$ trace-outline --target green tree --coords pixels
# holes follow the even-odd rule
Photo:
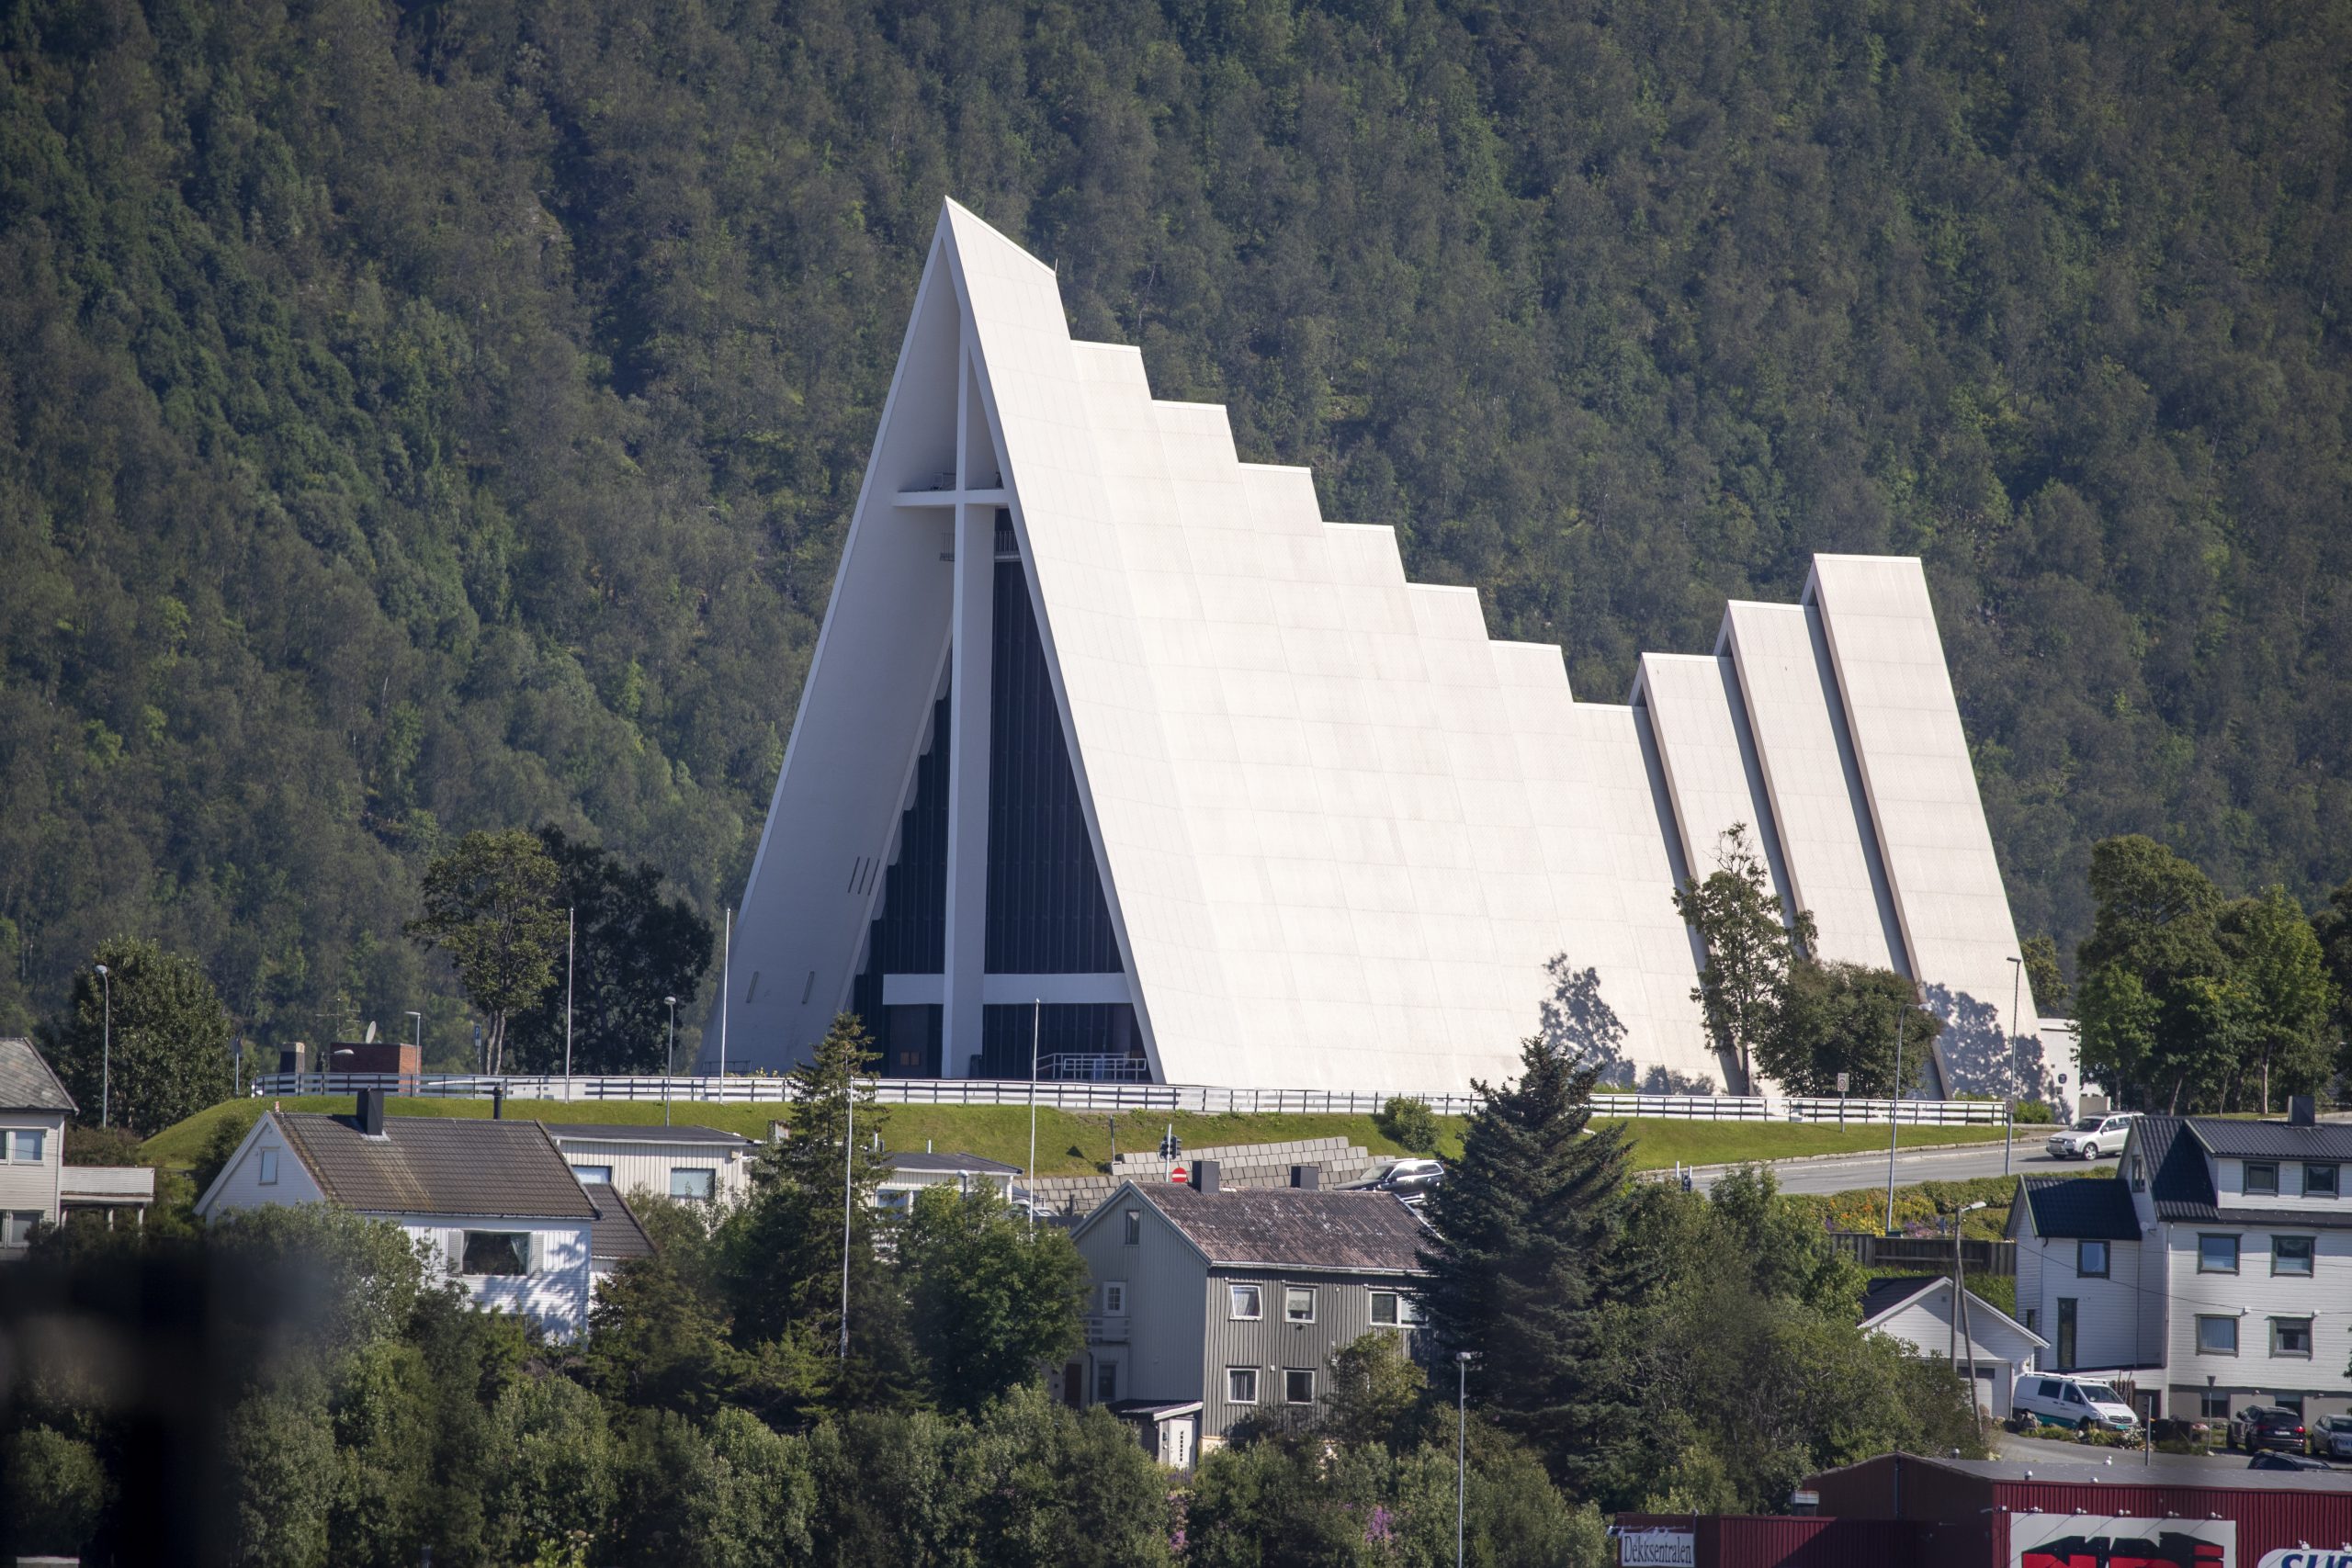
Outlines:
[[[213,987],[194,962],[143,940],[118,939],[101,944],[74,979],[68,1009],[41,1030],[41,1046],[78,1104],[82,1120],[96,1123],[104,1111],[107,1123],[151,1134],[229,1096],[231,1020]],[[101,964],[110,972],[103,982],[95,970]]]
[[[1916,1001],[1913,984],[1891,971],[1837,962],[1823,964],[1801,957],[1792,963],[1770,1030],[1758,1043],[1757,1061],[1762,1072],[1793,1095],[1835,1095],[1838,1074],[1848,1075],[1849,1094],[1911,1094],[1927,1077],[1933,1042],[1943,1027],[1940,1018]]]
[[[1407,1352],[1404,1341],[1397,1334],[1374,1330],[1331,1353],[1329,1392],[1321,1412],[1325,1427],[1341,1441],[1355,1444],[1379,1443],[1395,1448],[1408,1439],[1411,1420],[1430,1392],[1427,1373]]]
[[[765,1145],[752,1168],[750,1200],[727,1228],[728,1296],[736,1343],[766,1358],[780,1380],[778,1410],[805,1410],[820,1395],[845,1408],[888,1404],[905,1393],[911,1362],[902,1296],[876,1247],[879,1224],[873,1197],[888,1167],[879,1143],[888,1114],[875,1099],[872,1043],[855,1015],[843,1013],[793,1077],[789,1135]],[[849,1275],[847,1322],[842,1317],[844,1247]]]
[[[2091,969],[2086,973],[2078,998],[2079,1057],[2086,1080],[2098,1082],[2123,1100],[2135,1099],[2140,1086],[2146,1083],[2156,1056],[2160,1006],[2133,970],[2118,963]]]
[[[330,1403],[336,1463],[328,1528],[330,1562],[401,1568],[417,1562],[439,1504],[432,1467],[439,1434],[430,1366],[413,1344],[382,1340],[352,1353],[340,1368]]]
[[[336,1466],[333,1424],[324,1403],[305,1387],[257,1391],[235,1406],[228,1415],[220,1458],[228,1474],[229,1561],[259,1568],[305,1568],[328,1562],[330,1513]]]
[[[2332,1021],[2339,1044],[2335,1065],[2338,1074],[2352,1077],[2352,881],[2348,881],[2330,894],[2328,904],[2313,918],[2313,928],[2335,996],[2335,1009]]]
[[[2072,1000],[2071,990],[2064,976],[2056,943],[2048,934],[2036,934],[2024,939],[2021,948],[2028,986],[2038,1009],[2053,1015],[2060,1015]]]
[[[675,996],[682,1017],[689,1015],[712,963],[715,945],[712,927],[683,898],[663,897],[662,874],[650,863],[630,862],[549,826],[538,829],[538,840],[559,874],[549,901],[560,924],[568,909],[574,917],[571,1066],[581,1073],[626,1073],[663,1070],[669,1013],[662,998]],[[565,1063],[565,999],[560,931],[554,980],[534,1004],[518,1010],[513,1020],[511,1051],[516,1067],[534,1072],[560,1072]]]
[[[2144,836],[2129,835],[2100,841],[2092,851],[2087,886],[2098,905],[2092,931],[2078,951],[2078,964],[2084,974],[2116,964],[2131,970],[2152,990],[2194,975],[2217,976],[2224,965],[2215,925],[2223,900],[2212,883],[2198,867]]]
[[[435,857],[426,869],[422,886],[422,913],[403,928],[412,938],[447,953],[468,998],[488,1019],[483,1069],[492,1075],[504,1071],[503,1048],[509,1018],[537,1003],[552,982],[564,931],[564,915],[553,903],[559,882],[558,867],[536,836],[520,829],[469,832],[449,852]]]
[[[1735,824],[1721,835],[1716,849],[1716,868],[1702,880],[1692,876],[1672,894],[1675,907],[1701,939],[1706,961],[1690,998],[1699,1003],[1720,1048],[1737,1061],[1743,1092],[1755,1092],[1752,1055],[1771,1034],[1794,958],[1813,944],[1814,924],[1808,912],[1786,917],[1762,859],[1747,840],[1746,824]]]
[[[1407,1149],[1421,1155],[1435,1154],[1441,1140],[1440,1123],[1426,1100],[1414,1097],[1394,1096],[1385,1100],[1374,1117],[1374,1124],[1383,1134]]]
[[[2282,886],[2273,886],[2257,897],[2232,901],[2219,913],[2219,937],[2232,979],[2246,992],[2249,1012],[2242,1070],[2258,1078],[2260,1109],[2266,1116],[2271,1110],[2274,1074],[2283,1094],[2310,1093],[2324,1086],[2332,1071],[2334,1052],[2324,1032],[2337,998],[2318,935],[2300,907]]]
[[[0,1438],[0,1545],[17,1556],[79,1556],[92,1537],[107,1502],[109,1485],[105,1470],[91,1443],[44,1426],[33,1425]]]
[[[722,1288],[722,1239],[714,1235],[699,1206],[659,1201],[646,1205],[643,1219],[656,1247],[652,1257],[627,1260],[600,1284],[590,1315],[590,1330],[582,1354],[585,1382],[613,1406],[666,1408],[705,1421],[716,1414],[738,1385],[753,1374],[752,1361],[733,1344]]]
[[[1435,1238],[1422,1258],[1430,1272],[1422,1300],[1433,1340],[1447,1351],[1469,1351],[1481,1358],[1481,1397],[1500,1426],[1532,1443],[1564,1486],[1577,1491],[1612,1461],[1630,1434],[1633,1393],[1613,1377],[1602,1353],[1596,1308],[1637,1291],[1618,1247],[1629,1203],[1630,1151],[1622,1122],[1592,1130],[1590,1093],[1597,1068],[1572,1066],[1538,1036],[1524,1043],[1520,1078],[1498,1089],[1474,1082],[1479,1103],[1464,1130],[1461,1157],[1426,1205]]]
[[[508,1383],[491,1410],[491,1464],[485,1485],[486,1532],[495,1561],[527,1562],[548,1551],[584,1545],[605,1530],[613,1498],[612,1461],[605,1409],[592,1394],[566,1378],[545,1371],[519,1376]]]
[[[920,1191],[896,1239],[899,1263],[905,1279],[910,1325],[932,1390],[942,1406],[968,1413],[1040,1378],[1043,1368],[1058,1364],[1085,1343],[1081,1314],[1090,1289],[1085,1263],[1064,1230],[1019,1219],[991,1188],[959,1194],[943,1187]]]

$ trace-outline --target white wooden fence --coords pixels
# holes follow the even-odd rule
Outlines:
[[[1080,1111],[1156,1111],[1203,1113],[1368,1114],[1382,1109],[1393,1091],[1231,1089],[1200,1086],[1023,1080],[885,1078],[875,1080],[876,1099],[890,1105],[1029,1105]],[[374,1088],[423,1097],[485,1099],[501,1085],[509,1099],[541,1100],[780,1104],[791,1097],[793,1080],[784,1076],[741,1074],[693,1077],[408,1075],[332,1073],[256,1075],[251,1091],[256,1095],[340,1095]],[[1601,1116],[1766,1122],[1886,1124],[1893,1111],[1904,1124],[1998,1126],[2006,1120],[2001,1101],[1631,1094],[1602,1092],[1593,1101]],[[1419,1094],[1439,1115],[1464,1115],[1476,1109],[1476,1098],[1465,1092]]]

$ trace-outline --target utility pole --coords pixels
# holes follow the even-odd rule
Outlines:
[[[1028,1216],[1029,1230],[1035,1234],[1035,1177],[1037,1088],[1042,1006],[1041,998],[1033,998],[1033,1053],[1029,1096],[1029,1155],[1024,1178],[1030,1184],[1030,1197],[1024,1207]]]
[[[1899,1141],[1899,1113],[1904,1029],[1907,1021],[1908,1000],[1899,1004],[1894,1076],[1890,1088],[1890,1148],[1884,1234],[1891,1236],[1894,1234],[1894,1196],[1896,1168],[1896,1153]]]
[[[1458,1380],[1457,1399],[1457,1521],[1456,1568],[1463,1568],[1464,1545],[1466,1509],[1466,1370],[1474,1353],[1464,1350],[1456,1352]]]
[[[101,980],[104,994],[102,1032],[102,1129],[110,1125],[110,972],[108,964],[97,964],[95,970]]]
[[[2014,1143],[2014,1130],[2018,1108],[2018,1055],[2019,1042],[2017,1030],[2021,995],[2022,961],[2019,956],[2012,955],[2007,959],[2013,968],[2013,998],[2008,1034],[2007,1123],[2005,1127],[2004,1177],[2011,1175]]]
[[[672,1079],[674,1076],[674,1032],[676,998],[673,995],[663,998],[668,1009],[668,1050],[663,1086],[664,1126],[672,1125]]]
[[[567,909],[567,965],[565,1015],[565,1058],[566,1099],[570,1098],[570,1080],[572,1075],[573,1055],[573,1025],[575,964],[576,906]]]
[[[718,1057],[719,1098],[724,1102],[728,1049],[729,988],[731,977],[731,906],[726,910],[722,951],[722,977],[720,1023],[720,1049]]]
[[[850,1341],[850,1274],[854,1194],[852,1168],[854,1143],[854,1077],[848,1081],[845,1097],[844,1174],[844,1213],[842,1259],[841,1319],[839,1340],[839,1359],[845,1365]]]

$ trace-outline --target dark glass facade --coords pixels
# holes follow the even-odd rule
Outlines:
[[[1000,558],[994,575],[985,969],[989,974],[1113,974],[1123,969],[1022,564]],[[933,707],[930,744],[917,764],[914,795],[899,822],[897,857],[887,871],[880,910],[869,928],[866,958],[853,989],[853,1004],[879,1045],[886,1077],[942,1077],[942,1010],[936,1006],[882,1006],[883,976],[892,974],[937,975],[944,971],[946,897],[949,702],[944,694]],[[1035,1021],[1039,1054],[1125,1055],[1139,1049],[1132,1007],[1119,1004],[1049,1004]],[[1026,1077],[1030,1072],[1034,1010],[1029,1005],[984,1008],[981,1071],[985,1077]],[[1009,518],[999,518],[999,556],[1010,552]]]

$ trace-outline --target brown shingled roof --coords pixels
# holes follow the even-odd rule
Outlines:
[[[387,1117],[384,1137],[365,1136],[351,1117],[284,1111],[274,1113],[290,1146],[332,1202],[360,1212],[526,1218],[597,1218],[596,1208],[546,1132],[536,1121]]]
[[[591,1258],[599,1266],[653,1256],[656,1248],[633,1210],[619,1191],[601,1183],[591,1196],[599,1212],[591,1232]]]
[[[1419,1248],[1433,1238],[1414,1212],[1392,1193],[1369,1190],[1321,1190],[1293,1189],[1233,1190],[1204,1194],[1183,1186],[1145,1187],[1134,1188],[1216,1265],[1267,1266],[1357,1272],[1419,1272]]]

